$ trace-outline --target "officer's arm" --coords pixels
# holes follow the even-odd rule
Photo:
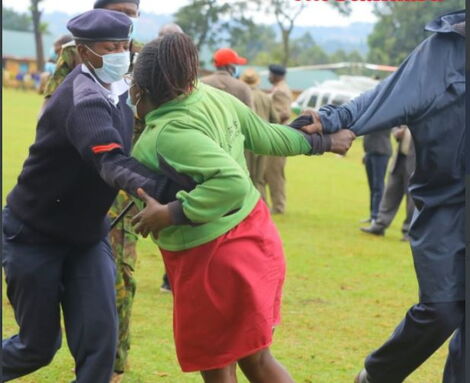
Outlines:
[[[70,114],[66,126],[66,134],[69,140],[79,153],[85,162],[94,167],[104,181],[112,187],[124,190],[135,197],[138,188],[142,188],[150,195],[158,200],[162,200],[167,184],[166,177],[155,173],[134,159],[124,154],[122,138],[112,124],[111,110],[112,106],[104,100],[93,98],[76,104]]]
[[[452,50],[456,47],[452,44],[439,41],[439,37],[433,36],[422,43],[403,63],[397,71],[371,90],[343,105],[339,106],[328,105],[321,108],[319,112],[324,132],[331,133],[343,128],[347,128],[354,131],[358,136],[404,124],[411,124],[415,121],[428,117],[463,97],[465,90],[465,84],[463,78],[449,74],[457,74],[458,70],[449,67],[447,60],[455,55]]]

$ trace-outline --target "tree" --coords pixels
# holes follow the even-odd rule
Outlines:
[[[387,65],[399,65],[412,51],[419,43],[429,36],[429,32],[424,31],[424,27],[428,22],[442,14],[451,11],[465,8],[465,0],[447,0],[442,2],[430,2],[406,3],[389,2],[376,5],[374,12],[378,18],[374,28],[368,39],[369,51],[368,59],[372,62]]]
[[[240,20],[235,20],[229,25],[227,30],[228,34],[228,45],[238,52],[242,56],[247,58],[250,63],[262,52],[269,52],[273,50],[276,45],[276,34],[271,26],[256,24],[253,20],[242,17]]]
[[[329,58],[327,53],[317,44],[310,33],[311,32],[307,32],[300,37],[292,41],[288,64],[290,66],[297,66],[310,65],[325,64],[329,62]]]
[[[307,5],[306,1],[280,0],[272,0],[268,2],[259,2],[259,0],[250,0],[258,5],[256,9],[270,15],[274,15],[276,21],[281,33],[282,43],[283,49],[282,64],[286,66],[288,64],[291,49],[290,44],[290,37],[295,25],[295,22]],[[333,1],[328,3],[343,14],[349,14],[351,10],[349,2],[343,2]]]
[[[23,13],[19,13],[10,8],[2,7],[2,28],[8,30],[24,31],[31,32],[33,28],[32,27],[32,22],[31,17],[27,14]]]
[[[185,32],[193,38],[198,49],[201,50],[202,46],[207,45],[211,47],[215,45],[221,38],[221,31],[226,25],[221,21],[224,16],[228,15],[231,10],[232,5],[227,3],[223,3],[219,0],[194,0],[189,4],[179,9],[174,16],[175,22],[180,25]]]
[[[44,69],[44,50],[43,45],[42,34],[46,28],[45,24],[41,23],[42,10],[39,9],[39,4],[44,0],[31,0],[31,8],[30,6],[32,16],[33,28],[34,35],[36,47],[36,52],[37,66],[39,71],[42,72]]]

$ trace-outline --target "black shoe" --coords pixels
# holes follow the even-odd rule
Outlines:
[[[169,283],[164,282],[161,286],[160,289],[161,292],[167,293],[171,293],[171,287]]]
[[[360,228],[360,230],[366,233],[371,234],[378,236],[382,236],[385,234],[385,230],[380,228],[373,224],[371,226],[367,227]]]
[[[359,222],[364,224],[367,223],[371,223],[372,221],[372,219],[370,218],[366,218],[368,219],[364,219]]]
[[[369,381],[367,372],[364,368],[356,377],[354,381],[356,383],[368,383],[371,381]]]

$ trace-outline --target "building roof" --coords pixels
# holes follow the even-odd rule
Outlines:
[[[36,52],[34,34],[31,32],[27,32],[8,30],[2,29],[2,36],[3,44],[2,57],[6,57],[35,60],[36,58]],[[44,53],[46,58],[48,57],[48,53],[57,37],[51,35],[43,34],[43,39]]]

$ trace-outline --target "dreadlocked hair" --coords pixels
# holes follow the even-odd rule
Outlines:
[[[199,63],[198,52],[196,47],[190,37],[183,33],[172,33],[156,39],[146,44],[139,54],[134,69],[134,80],[139,87],[147,92],[151,100],[155,105],[159,106],[183,94],[190,94],[196,83]]]

